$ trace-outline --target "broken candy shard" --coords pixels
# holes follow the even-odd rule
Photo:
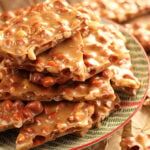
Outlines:
[[[79,12],[78,12],[74,9],[64,0],[51,0],[53,1],[49,1],[37,4],[34,6],[29,8],[25,14],[17,17],[9,22],[10,25],[2,30],[1,29],[0,38],[1,36],[0,43],[0,54],[6,57],[8,55],[12,57],[20,63],[27,58],[31,60],[35,60],[37,55],[56,45],[58,42],[62,41],[67,38],[71,37],[75,32],[81,28],[81,25],[84,21],[85,20],[81,17]]]

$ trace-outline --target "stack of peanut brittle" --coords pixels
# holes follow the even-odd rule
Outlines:
[[[120,101],[115,91],[120,90],[134,96],[141,85],[138,80],[133,74],[130,53],[126,46],[126,39],[116,26],[101,23],[94,15],[91,11],[77,7],[72,7],[69,3],[64,0],[49,0],[51,1],[42,2],[34,6],[0,14],[0,103],[0,131],[4,131],[9,129],[18,128],[19,132],[16,142],[16,150],[27,150],[33,148],[67,134],[78,133],[78,135],[83,135],[90,129],[99,126],[100,122],[110,115],[111,112],[115,111],[118,106]]]

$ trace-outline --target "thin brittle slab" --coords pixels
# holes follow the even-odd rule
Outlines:
[[[124,1],[118,0],[87,0],[83,1],[79,0],[78,3],[74,2],[71,2],[71,4],[75,7],[81,6],[82,4],[82,7],[85,7],[94,11],[96,16],[97,15],[100,19],[101,17],[106,18],[115,21],[119,23],[122,23],[131,20],[131,19],[146,13],[150,12],[150,1],[148,0],[122,0]],[[69,0],[67,1],[71,1],[73,0]]]
[[[55,139],[64,135],[74,133],[82,135],[86,133],[87,131],[105,118],[113,111],[116,104],[117,104],[117,100],[113,102],[108,100],[104,101],[98,101],[93,103],[79,102],[80,103],[61,102],[46,104],[44,108],[44,112],[40,115],[36,117],[35,118],[35,123],[34,123],[30,125],[25,125],[21,130],[17,138],[16,144],[16,149],[18,150],[29,149],[43,144],[47,142]]]
[[[49,1],[41,3],[29,8],[25,14],[17,17],[9,22],[10,25],[2,30],[1,32],[0,49],[0,54],[5,56],[9,55],[18,61],[17,62],[17,63],[21,63],[23,58],[23,60],[27,58],[31,60],[35,60],[37,55],[50,48],[54,46],[59,42],[63,40],[72,36],[75,32],[81,28],[81,24],[85,21],[82,17],[79,12],[78,12],[74,9],[64,0],[65,1],[57,0],[52,0],[54,1]]]
[[[23,126],[23,124],[29,123],[33,122],[33,118],[41,113],[43,110],[42,104],[39,102],[38,101],[30,102],[29,103],[25,105],[23,102],[19,101],[15,101],[5,100],[0,102],[0,132],[13,128],[19,128]]]
[[[1,66],[0,72],[1,72],[0,93],[0,98],[1,100],[8,99],[14,100],[18,99],[23,100],[31,100],[50,101],[54,99],[55,100],[59,101],[63,99],[71,101],[94,101],[97,99],[110,98],[114,99],[115,98],[114,91],[110,84],[110,79],[112,75],[112,72],[107,70],[100,74],[96,75],[85,82],[69,82],[64,85],[56,86],[48,88],[47,88],[34,84],[28,80],[28,73],[22,72],[17,71],[19,70],[13,70],[6,68],[3,62],[5,61],[1,62]]]

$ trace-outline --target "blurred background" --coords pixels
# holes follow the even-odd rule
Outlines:
[[[11,10],[21,7],[26,7],[30,5],[34,5],[35,3],[43,1],[44,0],[12,0],[14,1],[10,0],[0,0],[0,11],[4,11]]]

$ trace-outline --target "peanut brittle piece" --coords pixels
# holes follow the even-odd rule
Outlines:
[[[129,51],[126,46],[126,40],[124,36],[119,30],[117,26],[111,25],[102,24],[98,22],[94,21],[92,21],[88,23],[89,31],[89,33],[84,35],[84,31],[83,33],[83,37],[84,49],[83,47],[84,59],[85,63],[90,70],[92,70],[92,68],[95,68],[96,71],[94,72],[98,73],[100,68],[99,69],[100,64],[102,64],[107,61],[111,63],[109,64],[112,64],[117,61],[127,57],[129,57]]]
[[[95,0],[94,1],[92,0],[75,0],[77,1],[71,0],[66,0],[75,8],[80,10],[78,11],[80,11],[84,13],[84,11],[89,11],[87,12],[85,13],[87,13],[90,11],[93,11],[93,14],[96,16],[94,17],[90,18],[93,20],[94,19],[95,21],[95,17],[100,21],[101,19],[100,13],[98,12],[100,12],[100,8],[98,4]]]
[[[15,18],[23,16],[29,11],[29,8],[23,9],[19,8],[21,9],[18,9],[14,11],[9,11],[1,13],[0,14],[0,31],[3,32],[1,31],[9,27],[13,21],[14,19],[15,21]]]
[[[136,22],[132,24],[128,24],[126,25],[127,29],[129,29],[134,36],[135,36],[145,49],[147,51],[149,51],[150,49],[150,23],[148,20],[146,23]]]
[[[0,102],[0,132],[13,128],[19,128],[23,126],[23,124],[30,123],[28,122],[33,122],[33,118],[42,112],[43,110],[42,104],[39,102],[38,101],[30,102],[29,103],[25,105],[24,103],[20,101],[16,101],[14,102],[9,100],[5,100]]]
[[[120,145],[121,145],[122,150],[149,150],[150,148],[150,135],[149,135],[142,133],[138,135],[135,137],[129,137],[125,138],[122,140]]]
[[[21,129],[16,142],[16,149],[18,150],[22,150],[26,149],[27,150],[36,147],[45,143],[49,141],[54,140],[59,137],[64,135],[73,133],[77,134],[79,133],[80,135],[84,133],[85,134],[88,130],[94,126],[96,122],[101,121],[114,109],[114,105],[108,99],[102,102],[93,103],[79,102],[80,103],[62,102],[58,102],[46,104],[44,108],[44,112],[40,115],[36,117],[35,118],[35,123],[28,125],[26,125]],[[95,119],[98,118],[100,119]]]
[[[98,127],[100,126],[102,121],[106,118],[113,112],[119,109],[120,109],[120,99],[118,95],[116,93],[115,97],[117,97],[113,100],[110,98],[105,98],[107,99],[98,100],[90,103],[94,104],[95,108],[95,112],[93,118],[92,116],[93,121],[93,125],[94,127]]]
[[[129,57],[124,59],[123,59],[118,62],[115,64],[109,67],[109,68],[113,73],[114,71],[113,75],[114,74],[111,80],[114,88],[120,90],[122,90],[128,93],[129,94],[134,95],[136,94],[136,90],[139,89],[140,85],[140,83],[138,79],[138,77],[137,79],[132,71],[132,69],[131,58]]]
[[[142,15],[142,14],[150,12],[150,1],[148,0],[122,0],[124,1],[120,0],[87,0],[83,1],[79,1],[79,4],[73,3],[72,3],[76,8],[76,5],[81,5],[84,7],[92,9],[99,18],[103,17],[117,22],[120,23],[122,23],[138,16]],[[68,0],[70,1],[72,0]]]
[[[76,0],[75,3],[77,5],[74,5],[71,3],[75,8],[76,9],[82,13],[83,16],[84,14],[84,17],[91,21],[96,21],[100,22],[101,20],[100,16],[94,15],[96,14],[92,11],[94,10],[92,10],[88,7],[83,7],[83,4],[79,3],[78,4]],[[86,2],[88,3],[87,0]],[[84,1],[83,2],[84,4]]]
[[[74,9],[64,0],[51,0],[53,1],[49,1],[41,3],[40,3],[32,7],[30,7],[25,15],[16,17],[17,18],[10,21],[10,26],[1,31],[0,48],[0,54],[4,56],[9,56],[13,57],[15,62],[16,61],[20,64],[27,58],[31,60],[36,60],[36,56],[41,53],[54,46],[59,42],[62,41],[67,38],[71,37],[75,32],[81,28],[81,24],[83,24],[84,20],[82,17],[81,13],[78,12]]]
[[[112,78],[112,72],[108,70],[104,71],[102,73],[95,76],[91,78],[85,82],[79,82],[73,83],[75,82],[65,85],[61,86],[61,88],[60,97],[66,100],[73,101],[96,101],[98,99],[100,100],[107,99],[107,98],[112,100],[113,101],[116,97],[114,93],[114,91],[110,83],[110,79]]]
[[[10,129],[15,128],[19,128],[23,126],[25,124],[29,124],[34,122],[34,117],[42,113],[43,112],[43,108],[45,105],[45,103],[50,105],[56,102],[42,102],[38,101],[30,102],[15,101],[5,100],[0,102],[0,132]],[[118,99],[113,100],[111,99],[104,99],[104,100],[92,102],[88,102],[93,105],[94,103],[95,110],[95,114],[92,119],[93,119],[93,125],[94,125],[98,126],[100,122],[101,121],[107,117],[110,113],[112,109],[113,111],[119,104],[119,103]],[[67,103],[66,101],[65,103]],[[100,112],[100,116],[99,114]]]
[[[35,85],[29,81],[26,77],[25,71],[24,73],[21,73],[15,70],[10,70],[2,65],[3,61],[0,66],[0,100],[8,99],[13,100],[19,99],[20,100],[49,100],[55,97],[57,95],[55,95],[56,93],[54,89],[50,88],[49,89],[41,87],[37,85]]]
[[[38,57],[35,63],[35,64],[30,63],[26,62],[27,63],[22,65],[28,65],[24,68],[28,69],[35,70],[38,72],[48,72],[54,75],[51,78],[55,79],[52,84],[55,84],[55,81],[57,84],[57,81],[63,79],[64,76],[66,75],[69,81],[71,79],[79,81],[84,81],[85,79],[86,71],[86,67],[84,63],[83,56],[82,47],[83,49],[83,43],[82,38],[80,33],[76,33],[72,38],[66,40],[50,50],[49,50],[48,54],[47,52]],[[35,78],[34,75],[35,74],[31,74],[32,77],[30,78]],[[50,83],[49,87],[51,85]]]
[[[45,105],[43,113],[35,118],[35,123],[32,124],[27,126],[24,126],[21,130],[16,142],[17,144],[16,149],[19,150],[29,149],[40,145],[43,144],[48,141],[56,139],[58,137],[71,133],[82,130],[87,130],[92,127],[92,116],[94,113],[94,105],[87,104],[83,102],[79,103],[63,102],[56,102],[54,103],[50,103]]]

